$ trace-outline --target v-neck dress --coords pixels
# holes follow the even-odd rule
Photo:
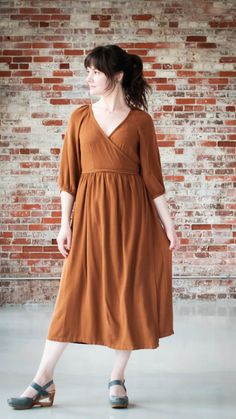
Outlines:
[[[66,191],[74,196],[74,204],[71,221],[72,237],[69,255],[64,259],[57,297],[48,330],[47,339],[64,342],[104,345],[116,349],[150,349],[159,347],[159,339],[173,334],[172,275],[172,252],[169,248],[169,242],[153,199],[165,193],[159,149],[157,145],[154,124],[151,115],[143,110],[133,109],[108,137],[98,123],[93,112],[91,104],[84,104],[71,113],[64,138],[59,167],[58,184],[60,191]]]

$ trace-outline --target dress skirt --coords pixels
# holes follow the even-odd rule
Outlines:
[[[103,131],[96,120],[91,105],[86,104],[73,111],[69,120],[62,149],[58,181],[60,191],[65,191],[74,196],[74,204],[71,221],[72,237],[69,255],[64,259],[58,292],[46,339],[64,342],[104,345],[112,348],[129,350],[159,347],[159,339],[173,334],[172,277],[172,253],[169,247],[169,242],[153,199],[165,193],[159,150],[156,142],[154,125],[151,116],[143,110],[133,109],[128,115],[115,129],[109,137]]]

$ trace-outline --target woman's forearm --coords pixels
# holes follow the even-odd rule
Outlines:
[[[164,224],[165,228],[169,228],[169,227],[174,225],[173,221],[169,212],[168,205],[166,199],[165,194],[163,194],[154,199],[154,202],[157,209],[159,215],[163,224]]]
[[[69,224],[71,216],[71,213],[74,201],[74,196],[71,194],[65,191],[61,191],[61,225],[65,225]]]

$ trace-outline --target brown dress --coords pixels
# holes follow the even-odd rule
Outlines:
[[[58,294],[48,331],[47,339],[55,341],[104,345],[112,348],[133,350],[159,347],[159,339],[173,334],[172,282],[172,252],[169,248],[169,241],[162,225],[153,199],[165,193],[161,169],[159,150],[157,145],[153,120],[149,113],[140,109],[131,110],[128,115],[113,131],[109,137],[105,134],[95,118],[91,105],[85,104],[74,110],[69,119],[62,149],[58,181],[59,189],[75,195],[71,226],[72,230],[72,239],[68,257],[64,261]]]

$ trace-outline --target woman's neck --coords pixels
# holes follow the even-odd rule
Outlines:
[[[102,108],[108,111],[109,112],[120,112],[127,109],[128,107],[126,102],[123,96],[117,95],[114,97],[101,97],[101,98],[97,103]]]

